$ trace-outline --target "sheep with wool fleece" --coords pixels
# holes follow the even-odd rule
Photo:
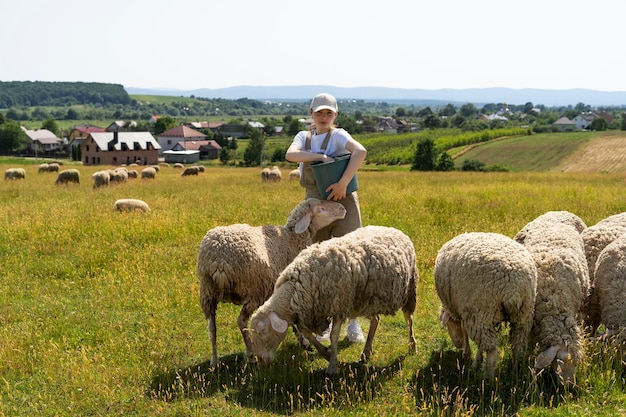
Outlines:
[[[216,335],[216,312],[218,303],[227,302],[242,306],[237,322],[245,343],[247,360],[253,360],[248,335],[244,330],[248,325],[250,315],[271,296],[278,274],[304,249],[311,244],[316,233],[336,220],[345,218],[346,208],[338,202],[326,201],[311,198],[300,202],[291,212],[284,226],[267,225],[257,226],[238,224],[217,227],[208,231],[201,243],[198,256],[197,271],[200,288],[200,304],[205,317],[208,321],[208,330],[212,348],[211,365],[215,366],[219,364]]]
[[[595,271],[597,259],[599,255],[606,246],[624,234],[626,234],[626,212],[622,212],[608,217],[587,228],[581,235],[583,239],[589,272],[590,290],[582,308],[582,314],[585,325],[589,327],[592,335],[594,334],[601,321],[601,310],[595,288]]]
[[[542,228],[541,224],[552,224],[556,223],[565,224],[573,227],[578,233],[582,233],[587,227],[584,221],[578,216],[568,211],[548,211],[528,223],[518,232],[514,238],[516,242],[523,244],[526,237],[529,233],[536,232],[540,232]]]
[[[596,262],[595,273],[595,292],[597,296],[601,317],[601,322],[606,328],[606,332],[598,336],[601,338],[606,339],[616,336],[616,342],[621,343],[626,341],[626,234],[623,234],[605,247],[599,255]]]
[[[440,317],[442,325],[446,327],[452,341],[457,348],[463,348],[463,355],[470,360],[472,356],[469,338],[476,342],[478,350],[472,366],[477,369],[482,363],[484,354],[486,354],[484,373],[490,378],[494,378],[499,340],[496,325],[506,321],[510,323],[509,341],[512,348],[514,365],[518,365],[528,348],[536,294],[536,281],[537,273],[535,264],[530,254],[524,247],[507,236],[496,233],[484,232],[469,232],[458,235],[444,244],[438,252],[435,262],[434,271],[435,289],[441,302]]]
[[[272,295],[251,318],[249,333],[253,352],[262,363],[272,362],[276,350],[285,337],[288,325],[294,325],[329,362],[325,373],[332,376],[338,372],[337,346],[343,321],[351,317],[367,317],[371,322],[361,357],[361,361],[367,361],[372,353],[373,341],[381,314],[392,315],[402,308],[409,335],[409,353],[415,353],[416,343],[413,333],[413,315],[417,302],[417,285],[418,275],[414,246],[410,238],[398,229],[381,226],[365,226],[345,235],[317,243],[304,250],[281,272]],[[331,319],[333,324],[330,336],[330,348],[326,348],[316,340],[314,333],[321,334],[329,325]]]
[[[581,234],[573,227],[561,223],[545,224],[538,225],[538,230],[528,234],[523,245],[533,257],[537,271],[537,291],[531,336],[538,346],[540,352],[537,357],[534,366],[538,369],[550,366],[565,385],[574,384],[577,367],[583,358],[583,347],[581,330],[579,325],[580,311],[589,290],[589,280],[587,263]]]

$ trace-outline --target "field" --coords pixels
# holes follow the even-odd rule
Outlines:
[[[37,174],[37,165],[12,162],[1,167],[24,166],[27,180],[0,182],[0,408],[0,415],[74,416],[101,415],[164,416],[215,415],[409,415],[438,416],[503,415],[612,416],[626,413],[626,375],[622,352],[615,347],[586,341],[586,361],[579,367],[575,389],[562,391],[549,372],[535,372],[526,366],[519,377],[511,372],[506,328],[502,330],[502,342],[495,381],[485,381],[465,363],[438,322],[438,301],[433,287],[432,268],[439,247],[454,236],[465,231],[490,231],[512,236],[529,221],[548,210],[568,210],[580,216],[589,226],[614,213],[626,211],[625,178],[621,173],[462,173],[429,173],[363,170],[359,173],[360,195],[364,223],[391,226],[404,231],[414,241],[420,274],[418,308],[415,315],[417,355],[407,355],[407,334],[401,314],[381,319],[370,364],[358,364],[359,347],[340,342],[340,373],[334,378],[324,378],[325,362],[318,354],[300,351],[291,333],[279,349],[274,365],[259,368],[245,364],[243,341],[235,325],[239,307],[223,303],[218,309],[218,347],[224,365],[216,370],[209,367],[210,349],[206,325],[198,301],[198,286],[195,271],[198,246],[207,229],[231,223],[281,224],[304,194],[298,184],[287,180],[288,167],[284,167],[282,183],[260,183],[260,169],[210,167],[198,177],[183,177],[173,168],[162,168],[155,181],[137,180],[99,190],[92,189],[91,173],[103,167],[77,167],[83,176],[80,186],[54,186],[55,173]],[[114,213],[112,206],[117,198],[141,198],[151,205],[152,213]]]

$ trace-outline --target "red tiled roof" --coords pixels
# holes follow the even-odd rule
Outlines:
[[[206,135],[193,129],[183,125],[179,125],[160,134],[159,137],[172,137],[193,138],[205,138]]]

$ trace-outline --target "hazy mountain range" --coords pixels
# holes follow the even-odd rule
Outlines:
[[[354,99],[375,102],[385,101],[390,103],[424,105],[445,105],[449,103],[456,105],[471,103],[478,105],[489,103],[503,103],[522,105],[530,102],[535,105],[556,106],[574,106],[579,103],[594,106],[626,106],[626,91],[601,91],[585,89],[571,89],[559,90],[537,89],[485,88],[455,89],[409,89],[378,87],[353,87],[349,88],[319,85],[315,86],[304,85],[300,86],[238,86],[216,89],[201,88],[192,90],[125,88],[130,95],[159,95],[208,98],[237,99],[243,98],[273,101],[307,101],[319,92],[326,92],[334,95],[339,99]]]

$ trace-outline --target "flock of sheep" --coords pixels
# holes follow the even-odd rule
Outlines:
[[[370,327],[360,360],[367,361],[372,351],[373,340],[381,315],[391,315],[402,309],[407,326],[409,353],[416,352],[412,316],[416,308],[418,274],[413,243],[404,233],[391,227],[367,226],[347,235],[312,244],[316,230],[346,215],[338,203],[308,198],[293,209],[284,226],[251,226],[243,224],[217,227],[208,231],[200,245],[197,266],[201,307],[207,320],[212,350],[211,366],[219,365],[215,318],[218,302],[228,302],[242,306],[237,322],[245,344],[247,361],[269,363],[291,326],[303,348],[313,347],[330,362],[325,372],[331,376],[338,371],[337,348],[341,327],[347,318],[359,316],[370,319]],[[465,357],[471,360],[470,338],[479,349],[473,360],[473,367],[480,368],[485,357],[484,375],[494,378],[497,358],[500,324],[508,322],[514,367],[528,354],[535,355],[535,369],[550,367],[565,386],[575,384],[576,368],[584,357],[583,338],[587,332],[596,339],[613,339],[624,342],[626,284],[626,213],[617,214],[589,227],[575,214],[565,211],[550,211],[529,222],[513,238],[496,233],[478,232],[463,233],[443,244],[437,255],[434,268],[435,289],[441,303],[439,315],[455,346],[462,349]],[[333,322],[330,347],[323,345],[315,338]],[[600,335],[594,335],[600,324],[607,329]]]

